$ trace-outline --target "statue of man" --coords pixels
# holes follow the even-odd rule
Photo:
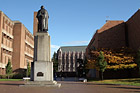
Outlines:
[[[47,10],[43,8],[45,7],[43,6],[41,6],[41,8],[38,12],[36,18],[37,16],[38,22],[38,32],[47,32],[48,30],[48,20],[49,16]]]

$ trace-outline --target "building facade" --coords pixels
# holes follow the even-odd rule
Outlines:
[[[32,62],[33,60],[33,54],[34,42],[34,38],[33,36],[29,31],[22,23],[17,21],[13,21],[6,15],[1,11],[0,12],[0,74],[5,74],[5,68],[8,62],[9,59],[12,64],[13,71],[17,70],[18,69],[26,69],[27,67],[27,62]]]
[[[86,46],[69,46],[67,47],[60,47],[57,52],[58,58],[58,72],[76,72],[76,68],[80,65],[77,63],[77,59],[83,59],[84,61],[85,56],[85,52]]]
[[[106,22],[101,28],[96,31],[86,49],[86,55],[87,59],[93,59],[92,54],[94,51],[94,49],[96,53],[96,49],[101,48],[115,49],[118,48],[127,47],[132,49],[136,52],[137,52],[139,48],[140,50],[140,9],[138,9],[138,11],[133,15],[125,22],[121,20],[117,21],[113,20],[110,20],[106,21]],[[89,70],[94,72],[89,73],[91,72],[88,73],[90,77],[91,76],[98,78],[99,78],[99,72],[97,71],[94,68],[92,69]],[[138,73],[135,71],[134,71],[134,72]],[[130,71],[129,72],[130,74]]]
[[[133,16],[132,14],[132,18],[131,16],[125,23],[126,23],[126,32],[127,30],[126,34],[127,46],[133,49],[138,50],[140,47],[140,9],[138,9],[138,10]]]
[[[11,62],[12,63],[13,63],[12,58],[13,58],[12,54],[13,56],[13,41],[14,37],[13,34],[14,26],[14,22],[10,19],[1,11],[0,12],[0,74],[5,74],[5,67],[7,64],[9,59]]]
[[[138,9],[138,11],[131,17],[125,22],[124,21],[120,21],[108,20],[105,25],[98,30],[96,32],[93,36],[90,42],[87,47],[86,52],[87,57],[90,57],[90,51],[95,49],[98,48],[115,48],[128,47],[134,49],[136,52],[140,47],[140,36],[139,38],[140,34],[140,9]]]
[[[33,58],[34,44],[34,38],[33,36],[29,31],[22,23],[18,21],[14,21],[14,34],[13,32],[14,36],[13,49],[13,70],[24,69],[28,68],[27,67],[27,63],[29,62],[31,67],[31,62],[33,62]]]

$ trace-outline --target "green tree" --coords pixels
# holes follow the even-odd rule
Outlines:
[[[58,69],[58,60],[57,53],[55,51],[52,58],[53,66],[54,69],[57,73]]]
[[[29,62],[27,62],[27,70],[26,74],[27,78],[29,75],[30,77],[31,69]]]
[[[6,73],[8,77],[9,80],[9,77],[12,73],[12,69],[10,59],[8,59],[8,64],[6,66]]]
[[[86,78],[86,75],[88,72],[89,71],[86,67],[86,66],[88,63],[87,57],[85,55],[84,62],[84,73]]]
[[[99,55],[96,62],[96,65],[101,73],[101,80],[103,80],[103,73],[105,70],[107,66],[107,62],[104,60],[104,56],[102,51],[100,51]]]
[[[136,62],[137,65],[139,69],[139,75],[140,73],[140,48],[137,53]]]

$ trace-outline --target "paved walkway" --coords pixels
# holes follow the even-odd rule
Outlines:
[[[140,87],[132,86],[119,85],[105,84],[88,83],[79,82],[65,81],[61,81],[59,82],[63,85],[59,88],[54,88],[38,87],[19,87],[19,85],[25,83],[22,81],[0,81],[0,93],[140,93]]]

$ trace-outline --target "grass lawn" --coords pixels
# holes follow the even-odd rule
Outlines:
[[[0,79],[0,81],[22,81],[22,79]]]
[[[116,84],[129,85],[140,86],[140,78],[130,78],[128,79],[112,79],[100,81],[99,79],[99,81],[97,80],[94,81],[94,79],[92,82],[100,83],[111,84]]]

